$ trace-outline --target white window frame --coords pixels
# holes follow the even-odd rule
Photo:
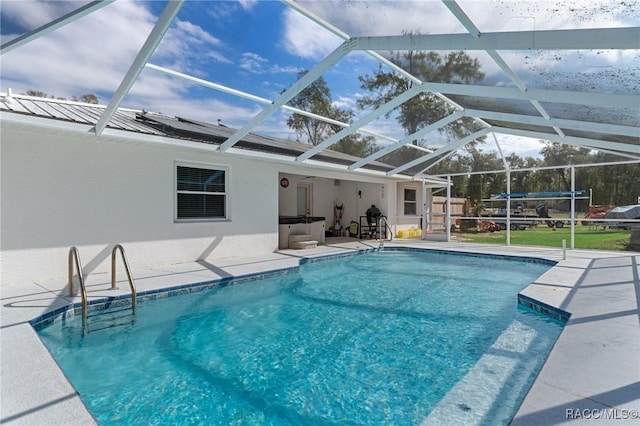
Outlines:
[[[174,216],[174,222],[217,222],[230,221],[230,196],[229,192],[230,178],[230,167],[225,165],[196,163],[192,162],[181,162],[174,162],[173,169]],[[224,195],[224,217],[208,217],[186,218],[182,218],[178,216],[178,194],[195,194]],[[184,167],[209,170],[223,171],[225,175],[225,185],[224,192],[204,192],[184,190],[178,190],[178,167]]]
[[[403,189],[403,215],[406,216],[417,216],[419,215],[417,207],[418,207],[418,192],[417,188],[410,187],[406,187],[404,188]],[[414,191],[415,195],[415,200],[408,200],[406,199],[407,191]],[[407,213],[407,204],[415,204],[415,212],[413,213]]]

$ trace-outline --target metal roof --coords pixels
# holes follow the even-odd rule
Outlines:
[[[238,130],[230,127],[156,113],[126,109],[117,109],[108,124],[108,128],[118,130],[167,137],[219,146]],[[94,127],[104,112],[106,106],[69,101],[34,97],[22,95],[4,94],[0,96],[0,112],[16,113],[24,116],[37,117],[81,124]],[[311,145],[248,133],[234,146],[242,150],[281,155],[293,159],[311,149]],[[339,152],[327,150],[310,157],[317,162],[345,166],[352,164],[361,158]],[[386,173],[395,167],[374,160],[363,167],[367,170]]]
[[[21,95],[10,95],[5,93],[0,99],[0,111],[12,112],[30,116],[35,116],[94,126],[104,112],[105,106],[53,99],[39,98]],[[136,119],[137,111],[123,109],[119,109],[110,120],[109,127],[114,129],[159,135],[167,134],[145,125]]]
[[[343,164],[351,171],[366,167],[384,171],[388,176],[401,175],[423,176],[433,164],[478,138],[492,134],[536,138],[620,155],[626,159],[640,160],[640,6],[637,1],[592,0],[586,3],[488,0],[478,2],[448,0],[428,2],[432,12],[444,10],[449,18],[433,23],[423,11],[426,0],[402,2],[402,8],[395,8],[392,13],[403,13],[403,25],[416,25],[417,33],[407,35],[405,26],[381,35],[378,30],[387,16],[395,2],[351,1],[305,1],[281,0],[287,7],[344,41],[275,99],[268,99],[150,63],[150,58],[179,13],[184,1],[167,1],[165,8],[107,106],[99,109],[23,100],[14,109],[22,108],[24,113],[47,114],[62,119],[93,124],[95,133],[100,135],[107,126],[156,134],[166,132],[162,122],[170,119],[172,130],[181,136],[195,131],[201,138],[214,140],[218,151],[226,152],[233,147],[253,149],[257,143],[275,152],[287,152],[291,161],[299,164],[318,158]],[[175,118],[131,119],[131,114],[118,108],[140,74],[145,68],[263,105],[261,110],[236,130]],[[293,108],[287,103],[319,77],[353,54],[365,54],[413,82],[407,91],[376,109],[365,111],[351,123],[343,123]],[[498,70],[492,78],[471,84],[424,81],[390,60],[391,52],[410,51],[471,52]],[[412,135],[396,138],[376,132],[367,127],[419,93],[434,94],[450,106],[451,114]],[[344,129],[315,146],[294,147],[285,141],[255,136],[261,124],[276,112],[282,109],[339,125]],[[464,117],[473,118],[475,127],[461,140],[449,140],[432,152],[425,152],[421,158],[395,167],[388,167],[377,162],[381,157]],[[95,1],[3,44],[0,53],[4,54],[102,8],[111,2]],[[372,134],[387,141],[383,149],[363,159],[345,157],[328,151],[328,147],[353,132]],[[607,67],[592,66],[602,54],[612,59]],[[552,65],[573,62],[579,65],[571,69]],[[354,21],[368,19],[367,25],[356,26]],[[570,17],[561,21],[554,18],[561,15]]]

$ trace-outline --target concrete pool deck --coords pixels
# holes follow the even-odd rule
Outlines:
[[[552,308],[568,312],[571,316],[542,369],[512,421],[512,425],[557,425],[640,424],[640,329],[640,253],[581,250],[567,250],[564,261],[562,250],[549,248],[430,242],[415,240],[398,240],[384,243],[388,248],[395,246],[541,258],[557,261],[557,265],[544,274],[521,293]],[[29,321],[53,310],[79,302],[79,297],[69,297],[66,279],[1,286],[0,333],[0,423],[20,425],[86,425],[96,424],[77,394],[39,339]],[[307,250],[284,250],[262,258],[227,259],[170,265],[149,269],[138,269],[133,261],[131,267],[139,292],[223,278],[278,270],[297,266],[300,258],[343,253],[379,247],[375,241],[350,239],[330,239],[327,245]],[[86,279],[90,298],[119,295],[126,290],[109,290],[109,274],[91,274]],[[121,288],[127,288],[126,282],[118,281]]]

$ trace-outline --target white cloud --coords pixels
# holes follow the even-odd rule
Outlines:
[[[222,44],[220,40],[210,34],[199,26],[187,21],[181,20],[177,20],[177,27],[178,37],[184,44],[189,46],[198,45],[218,46]]]
[[[543,147],[543,146],[539,139],[529,138],[509,135],[495,134],[503,154],[503,155],[508,156],[513,153],[515,153],[521,157],[540,157],[539,152]],[[489,135],[486,140],[485,146],[491,150],[497,150],[493,136]]]
[[[28,31],[32,30],[45,24],[81,6],[83,2],[64,2],[22,1],[2,1],[2,14],[17,25],[24,27]]]
[[[225,45],[221,40],[211,34],[200,26],[184,20],[176,19],[175,23],[162,40],[152,58],[151,62],[158,61],[162,62],[169,61],[172,69],[200,76],[204,74],[200,69],[205,67],[212,60],[217,63],[228,64],[232,62],[225,53]]]
[[[267,135],[278,138],[291,141],[296,141],[297,139],[296,133],[288,127],[287,123],[290,113],[280,110],[275,113],[268,119],[255,129],[255,132],[263,135]]]
[[[338,108],[349,110],[355,110],[357,107],[355,98],[350,96],[338,96],[338,98],[333,101],[333,106],[337,107]]]
[[[265,66],[268,62],[268,60],[255,53],[247,52],[242,54],[241,59],[239,65],[240,68],[253,74],[263,74],[265,71]]]
[[[9,82],[17,83],[23,88],[41,90],[56,96],[70,97],[82,93],[104,91],[112,91],[116,89],[146,38],[152,27],[154,18],[147,10],[133,2],[123,1],[103,8],[2,56],[2,84],[4,89]],[[29,10],[39,17],[41,3],[33,4]]]
[[[302,70],[302,68],[295,66],[286,66],[286,67],[278,65],[274,65],[270,67],[269,71],[274,74],[296,74]]]
[[[269,60],[255,53],[249,52],[244,52],[241,56],[239,67],[244,70],[253,74],[263,74],[267,73],[274,74],[297,74],[301,69],[300,67],[292,66],[269,65]]]
[[[464,32],[464,28],[440,1],[434,0],[405,0],[403,1],[350,1],[340,2],[337,6],[335,2],[323,1],[299,2],[305,7],[322,18],[328,21],[350,36],[400,35],[404,32],[419,32],[425,34]]]
[[[235,14],[238,9],[238,3],[232,2],[220,1],[215,2],[215,7],[207,8],[205,13],[212,19],[215,21],[227,21]]]
[[[323,58],[341,44],[343,40],[296,12],[288,8],[285,13],[284,26],[284,41],[285,47],[290,54],[307,59],[319,59]]]
[[[258,0],[239,0],[239,2],[242,8],[246,10],[251,10],[257,4]]]
[[[231,64],[234,62],[222,53],[215,51],[210,51],[205,53],[205,57],[209,58],[216,62],[224,64]]]

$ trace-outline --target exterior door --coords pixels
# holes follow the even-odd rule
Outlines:
[[[300,183],[297,187],[297,216],[311,216],[312,206],[312,200],[311,196],[312,192],[312,185],[308,183]]]

